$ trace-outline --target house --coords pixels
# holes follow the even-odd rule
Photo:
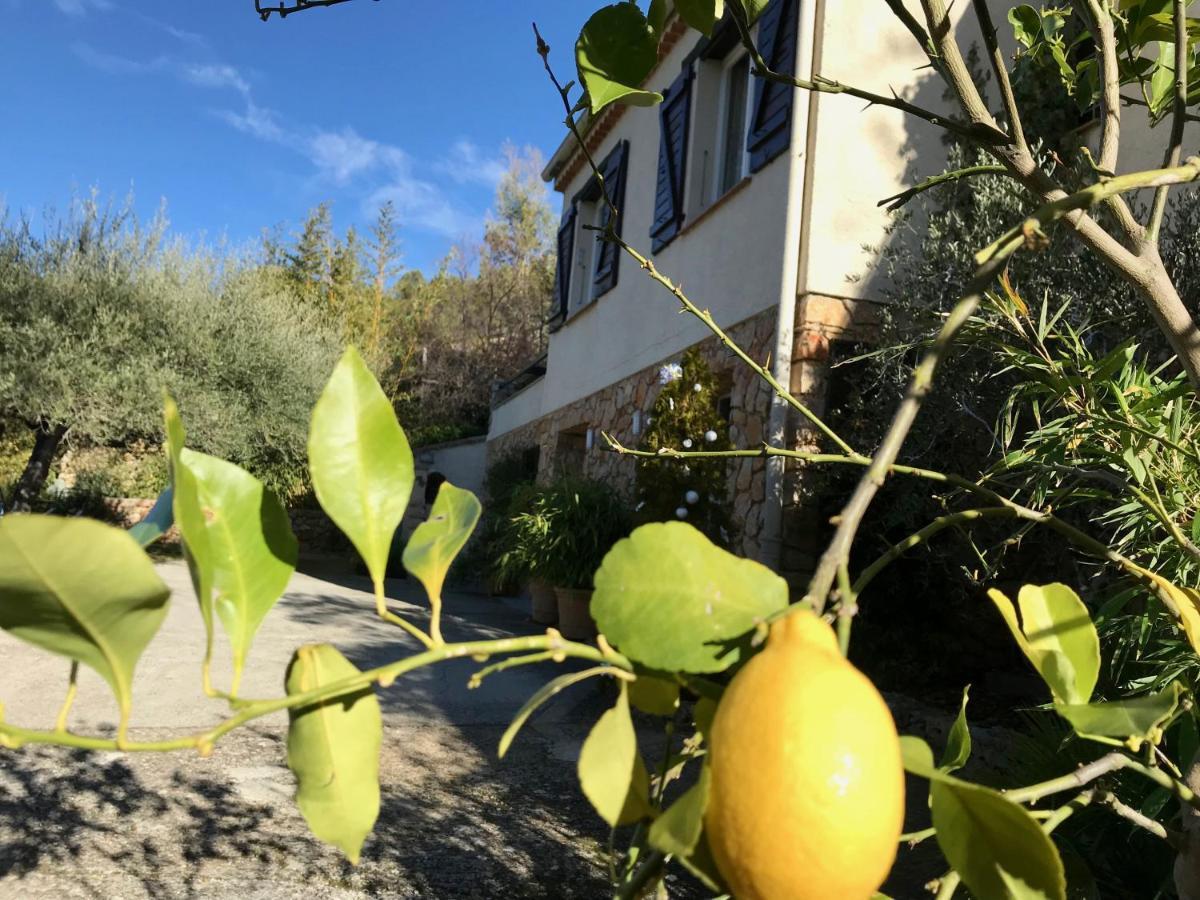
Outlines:
[[[839,344],[868,338],[884,284],[866,249],[886,243],[889,218],[878,202],[941,170],[945,156],[940,129],[887,108],[864,110],[858,101],[764,82],[751,76],[749,61],[728,21],[706,39],[676,20],[663,30],[658,63],[644,85],[666,98],[655,108],[610,106],[585,124],[585,140],[621,210],[620,234],[644,252],[757,361],[769,361],[776,377],[819,414],[825,407],[831,379],[829,361]],[[563,197],[554,319],[547,354],[496,394],[488,438],[488,459],[512,452],[526,453],[543,479],[569,469],[632,488],[635,464],[603,447],[602,430],[636,447],[641,423],[654,401],[659,367],[697,345],[726,385],[730,437],[736,447],[753,448],[769,437],[775,445],[813,446],[814,434],[789,410],[693,316],[681,315],[677,300],[610,243],[599,243],[590,227],[605,222],[597,182],[572,136],[551,157],[543,175]],[[908,32],[881,4],[864,0],[773,0],[756,25],[758,47],[772,68],[810,78],[816,73],[885,93],[889,87],[921,106],[947,109],[943,86]],[[759,457],[731,461],[729,483],[741,552],[797,579],[810,570],[816,553],[814,511],[799,504],[801,467]],[[970,4],[958,4],[963,47],[978,39]]]

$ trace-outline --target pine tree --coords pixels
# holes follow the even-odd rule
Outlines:
[[[637,512],[642,522],[684,520],[696,527],[719,546],[731,546],[733,538],[729,506],[727,464],[723,459],[693,460],[639,458],[637,470]],[[640,449],[655,452],[661,449],[718,451],[731,449],[727,424],[720,415],[717,380],[698,351],[693,349],[685,352],[680,363],[663,367],[659,374],[663,385],[643,432]]]
[[[378,351],[383,330],[383,315],[384,303],[389,283],[401,273],[399,232],[394,203],[389,199],[379,209],[368,246],[370,251],[369,264],[372,287],[372,308],[369,346],[372,352]]]

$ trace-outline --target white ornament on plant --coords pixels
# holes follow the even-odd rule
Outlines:
[[[686,502],[691,505],[695,504],[699,501],[700,497],[699,493],[694,490],[689,490],[685,495]]]
[[[675,512],[677,518],[682,520],[688,518],[688,510],[684,507],[679,507]]]

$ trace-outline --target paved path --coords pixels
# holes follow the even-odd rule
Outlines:
[[[0,900],[52,898],[261,898],[462,897],[601,897],[607,890],[599,850],[606,833],[580,793],[574,776],[574,756],[587,729],[609,701],[600,683],[586,683],[535,718],[504,761],[495,760],[496,741],[520,703],[557,671],[553,666],[519,668],[468,692],[465,680],[478,665],[461,659],[407,675],[384,695],[383,813],[357,869],[310,838],[291,802],[292,780],[284,765],[285,715],[265,718],[223,740],[211,759],[174,755],[87,754],[47,748],[0,753]],[[291,651],[304,642],[330,641],[363,668],[414,650],[417,642],[375,618],[365,579],[329,581],[298,574],[256,638],[242,693],[246,696],[278,696]],[[174,592],[169,617],[138,668],[131,735],[150,740],[192,731],[221,719],[225,704],[204,698],[198,681],[203,631],[185,567],[169,562],[158,569]],[[8,721],[32,727],[52,727],[65,684],[67,664],[0,634],[0,695]],[[455,640],[535,632],[521,609],[471,594],[447,599],[446,637]],[[102,680],[88,672],[83,676],[72,728],[98,733],[113,728],[115,707]],[[428,618],[417,584],[401,581],[388,583],[394,609],[420,622]],[[227,683],[228,667],[216,669],[217,685]]]

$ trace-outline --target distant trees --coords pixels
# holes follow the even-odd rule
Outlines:
[[[292,240],[269,234],[255,258],[224,248],[192,248],[167,238],[161,219],[143,227],[127,209],[101,205],[93,195],[38,229],[10,217],[0,221],[0,427],[33,430],[33,449],[8,498],[10,507],[26,508],[40,492],[64,443],[118,447],[160,440],[162,391],[178,397],[196,447],[240,463],[285,495],[301,485],[309,411],[342,345],[355,344],[375,370],[416,444],[477,433],[486,427],[492,383],[517,373],[543,350],[553,274],[552,219],[538,175],[537,154],[512,152],[480,243],[454,248],[433,278],[403,268],[399,218],[392,204],[382,206],[364,242],[353,228],[338,236],[328,202],[313,208]]]
[[[37,233],[28,223],[7,218],[0,225],[0,418],[11,428],[15,424],[34,431],[33,450],[8,499],[11,508],[26,509],[40,491],[64,441],[117,446],[158,439],[161,429],[161,402],[164,389],[176,394],[194,431],[196,446],[235,460],[260,474],[276,488],[286,490],[303,463],[306,415],[336,357],[338,340],[319,320],[295,311],[285,284],[257,263],[165,241],[162,221],[143,229],[128,210],[101,206],[94,197],[76,204],[66,217],[53,218]]]
[[[553,218],[539,175],[542,161],[536,152],[508,149],[508,169],[498,185],[493,210],[479,242],[454,246],[431,278],[403,269],[400,234],[403,224],[390,201],[380,208],[365,243],[352,228],[339,238],[334,229],[330,205],[322,202],[309,213],[289,247],[274,233],[264,239],[264,261],[279,273],[299,304],[316,312],[348,343],[359,347],[396,405],[405,426],[418,443],[477,433],[486,428],[492,383],[514,375],[544,350],[554,267],[552,251]]]

